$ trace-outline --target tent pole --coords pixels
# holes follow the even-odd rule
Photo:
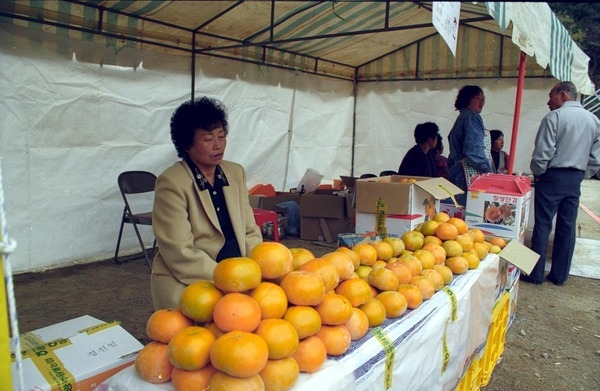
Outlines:
[[[508,166],[508,173],[510,176],[513,172],[515,154],[516,148],[516,142],[518,134],[518,130],[520,119],[522,93],[524,82],[525,73],[526,55],[522,50],[520,56],[517,87],[515,103],[511,141]]]

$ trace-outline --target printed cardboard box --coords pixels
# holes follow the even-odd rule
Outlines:
[[[470,228],[479,228],[487,235],[494,235],[518,240],[523,244],[524,236],[528,224],[529,212],[532,196],[530,177],[499,174],[484,174],[473,179],[467,195],[466,215],[465,219]]]
[[[313,193],[303,194],[300,199],[300,237],[304,240],[311,240],[326,241],[330,243],[337,241],[339,233],[343,233],[354,232],[353,220],[354,210],[353,205],[354,193],[346,191],[326,191],[320,190],[321,194]]]
[[[87,315],[20,335],[22,364],[25,389],[41,391],[67,390],[92,391],[102,382],[133,363],[137,354],[143,347],[139,341],[121,327],[117,322],[107,323]],[[16,369],[15,353],[11,352],[13,356],[12,370],[13,387],[16,391],[19,385]]]
[[[439,209],[440,200],[462,192],[462,190],[443,178],[413,177],[396,175],[374,178],[360,179],[356,181],[356,234],[374,230],[383,235],[390,235],[400,236],[405,232],[411,230],[422,222],[430,220]],[[380,228],[380,223],[385,219],[385,226]]]

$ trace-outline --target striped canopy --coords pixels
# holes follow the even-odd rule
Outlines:
[[[143,51],[157,51],[180,54],[194,59],[214,56],[360,82],[399,80],[424,80],[517,77],[521,50],[528,55],[526,77],[555,77],[560,80],[572,80],[585,95],[593,94],[594,87],[588,76],[588,58],[577,46],[546,3],[480,2],[460,2],[460,16],[456,55],[452,53],[432,23],[433,2],[365,1],[179,1],[70,0],[50,1],[27,0],[0,1],[0,25],[18,27],[36,34],[31,40],[32,45],[40,44],[40,31],[68,38],[55,48],[67,55],[76,55],[78,60],[136,67],[141,61],[146,68],[161,66],[144,60]],[[89,52],[81,42],[93,42],[106,49]]]

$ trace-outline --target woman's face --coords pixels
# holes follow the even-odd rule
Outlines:
[[[503,136],[499,136],[494,142],[492,146],[493,150],[498,151],[502,150],[504,145],[504,140]]]
[[[200,170],[213,168],[220,164],[223,159],[224,153],[226,146],[226,138],[224,129],[220,126],[211,131],[207,131],[202,129],[197,129],[194,138],[192,145],[188,151],[190,157]]]
[[[469,109],[478,113],[482,113],[481,112],[485,104],[485,97],[484,95],[481,91],[480,93],[476,95],[471,98],[467,107]]]

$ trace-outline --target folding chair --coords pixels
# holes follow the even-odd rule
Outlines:
[[[134,229],[144,256],[149,267],[153,266],[139,231],[138,225],[143,225],[152,226],[152,211],[146,212],[133,212],[131,204],[132,198],[136,195],[144,194],[147,202],[150,197],[151,192],[153,197],[155,187],[156,177],[153,173],[144,171],[127,171],[120,174],[117,181],[125,205],[123,211],[114,258],[115,263],[120,263],[118,260],[118,254],[124,226],[125,223],[133,224]],[[150,253],[152,254],[156,247],[156,240],[155,238]]]
[[[399,174],[395,171],[393,170],[384,170],[379,175],[380,177],[384,176],[397,175]]]

